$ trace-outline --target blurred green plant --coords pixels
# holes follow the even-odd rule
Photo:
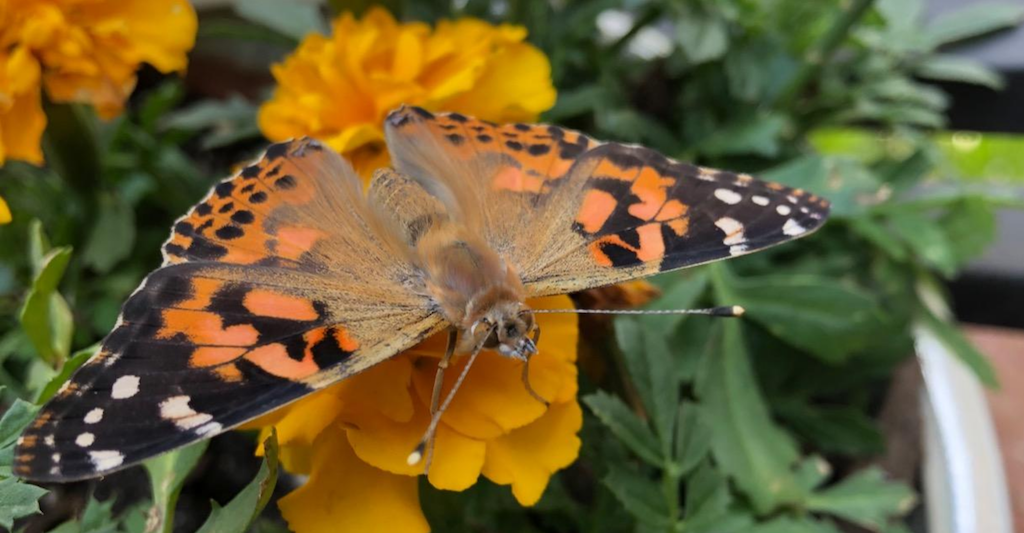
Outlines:
[[[1019,5],[987,4],[924,22],[922,0],[724,1],[548,2],[520,0],[447,2],[396,0],[383,3],[399,17],[427,21],[464,15],[524,25],[551,59],[560,100],[545,118],[605,139],[643,143],[677,158],[748,172],[818,193],[834,201],[833,219],[819,234],[789,246],[656,279],[664,294],[651,309],[743,304],[748,318],[715,322],[698,317],[621,318],[613,326],[617,349],[598,350],[614,371],[582,378],[587,415],[580,462],[559,477],[536,508],[525,514],[506,492],[484,483],[460,495],[420,487],[426,513],[437,530],[744,532],[835,532],[843,522],[885,532],[907,531],[899,519],[914,503],[912,490],[873,467],[850,469],[883,453],[885,440],[873,419],[895,368],[913,354],[912,327],[930,328],[990,387],[998,383],[993,369],[956,328],[925,305],[918,289],[952,277],[994,238],[996,208],[1022,205],[989,185],[988,179],[1020,176],[1019,138],[943,132],[948,97],[925,79],[1001,87],[1000,76],[978,64],[946,53],[945,46],[1018,24],[1024,15]],[[0,424],[0,527],[37,512],[44,490],[9,477],[14,441],[33,413],[95,349],[95,344],[112,326],[121,302],[160,261],[158,250],[171,221],[193,204],[229,163],[245,159],[257,135],[254,104],[242,99],[186,101],[181,82],[169,81],[144,93],[126,116],[103,124],[82,107],[50,106],[46,145],[48,169],[12,163],[0,170],[0,192],[15,212],[14,223],[0,228],[0,381],[8,408]],[[149,462],[153,502],[137,501],[123,512],[95,499],[52,531],[171,531],[175,500],[205,447],[200,444]],[[199,35],[290,48],[306,33],[325,29],[323,13],[264,0],[238,0],[232,17],[204,16]],[[257,478],[223,508],[215,507],[201,531],[274,530],[277,523],[257,517],[270,499],[277,477],[276,447],[270,442]],[[359,11],[372,3],[336,0],[331,7]]]

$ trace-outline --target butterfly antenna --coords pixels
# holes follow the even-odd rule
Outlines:
[[[482,342],[472,353],[466,365],[463,369],[452,388],[438,409],[433,415],[427,428],[424,434],[419,442],[412,452],[407,456],[407,462],[410,466],[418,464],[426,456],[425,472],[429,472],[432,456],[432,445],[439,422],[441,417],[448,407],[462,384],[480,352],[482,351]]]
[[[741,317],[746,312],[742,306],[724,306],[700,309],[679,309],[657,310],[623,310],[601,309],[535,309],[531,311],[536,314],[541,313],[562,313],[585,314],[631,315],[699,315],[719,317]]]

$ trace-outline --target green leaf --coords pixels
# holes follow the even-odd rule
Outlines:
[[[976,4],[939,16],[926,27],[925,32],[933,47],[982,35],[998,30],[1015,26],[1024,21],[1024,7],[1018,4],[986,2],[982,4]]]
[[[95,224],[93,225],[85,245],[81,252],[83,263],[101,274],[107,273],[118,263],[130,255],[134,245],[136,221],[133,209],[119,199],[105,194],[100,201],[100,207]]]
[[[798,484],[808,493],[817,488],[832,474],[832,468],[830,464],[820,456],[815,455],[804,458],[798,466],[795,472]]]
[[[914,493],[903,484],[886,481],[882,471],[875,467],[870,467],[847,477],[837,484],[824,490],[811,494],[806,501],[807,510],[832,514],[876,531],[883,527],[890,518],[903,515],[911,509],[915,502]]]
[[[672,523],[668,510],[665,506],[665,498],[659,491],[658,485],[655,481],[643,477],[615,463],[611,463],[603,482],[621,503],[627,511],[640,521],[655,527],[670,527]]]
[[[768,157],[775,157],[779,153],[781,136],[788,123],[786,118],[777,114],[762,114],[758,115],[750,115],[728,124],[715,132],[696,148],[700,151],[711,156],[740,155],[758,155]]]
[[[996,90],[1004,88],[1004,82],[1001,76],[996,72],[975,61],[957,56],[942,54],[937,54],[922,59],[918,64],[915,70],[915,74],[923,78],[935,80],[959,82],[984,86]]]
[[[905,31],[914,29],[919,21],[923,12],[924,5],[922,0],[878,0],[874,6],[883,17],[887,25],[892,28]]]
[[[94,499],[90,499],[83,513],[77,529],[78,533],[112,533],[118,530],[118,523],[114,518],[112,510],[116,498],[111,498],[103,502]]]
[[[848,222],[851,230],[866,240],[880,249],[895,260],[901,262],[906,260],[909,255],[907,250],[903,243],[892,235],[886,228],[875,221],[871,216],[867,215],[851,218]]]
[[[913,253],[927,264],[936,269],[946,277],[950,277],[955,273],[957,265],[953,250],[948,240],[938,224],[917,210],[903,209],[890,213],[889,218],[890,226],[895,234],[900,237]]]
[[[47,383],[47,384],[40,392],[35,403],[41,405],[50,399],[81,365],[94,355],[99,348],[99,344],[97,344],[75,352],[63,365],[59,373]]]
[[[953,204],[947,212],[941,216],[938,222],[947,238],[955,264],[959,267],[982,254],[996,237],[997,225],[994,205],[983,198],[969,197],[961,201]]]
[[[40,512],[38,501],[48,491],[39,487],[23,483],[12,477],[0,481],[0,526],[11,530],[14,520],[23,517]]]
[[[33,278],[38,277],[43,268],[45,255],[50,251],[51,247],[48,237],[46,235],[41,221],[37,219],[33,219],[30,223],[29,232],[29,242],[28,246],[29,260],[32,270]]]
[[[750,319],[759,323],[774,335],[792,345],[805,350],[825,361],[840,362],[870,343],[872,335],[879,323],[877,301],[869,294],[829,278],[814,276],[770,275],[737,280],[732,289],[737,304],[745,308]]]
[[[861,213],[868,206],[881,201],[876,196],[881,185],[876,176],[857,160],[844,157],[824,157],[817,155],[810,155],[797,158],[761,173],[762,178],[810,191],[826,198],[832,203],[832,214],[836,217],[847,217]]]
[[[66,357],[70,348],[69,313],[66,303],[56,290],[71,258],[71,249],[67,247],[52,249],[43,257],[40,271],[33,283],[20,314],[20,319],[22,326],[37,352],[44,360],[52,364]]]
[[[260,136],[256,118],[258,108],[241,96],[234,95],[223,101],[201,101],[170,114],[162,123],[162,128],[196,132],[203,130],[211,130],[203,136],[202,145],[203,149],[213,149],[229,145],[239,141]]]
[[[728,515],[730,505],[733,499],[729,490],[728,481],[722,473],[714,468],[708,461],[704,461],[693,473],[687,481],[684,512],[685,531],[689,532],[716,531],[720,529],[722,519]]]
[[[665,462],[654,435],[643,421],[634,414],[619,398],[600,390],[593,394],[583,397],[583,401],[612,433],[636,455],[653,466],[661,467]]]
[[[778,517],[766,522],[760,523],[748,529],[742,531],[742,533],[840,533],[840,530],[830,522],[820,521],[810,517],[792,518],[794,517]]]
[[[728,47],[728,27],[726,22],[716,15],[704,13],[688,7],[684,4],[679,4],[682,13],[675,20],[675,39],[684,55],[692,66],[718,59],[724,55]]]
[[[630,317],[619,317],[615,322],[616,338],[624,356],[631,380],[644,403],[660,443],[663,457],[670,453],[680,393],[673,360],[662,331]]]
[[[987,386],[993,388],[997,388],[999,384],[995,370],[986,356],[976,349],[957,327],[939,318],[930,311],[922,306],[920,315],[923,325],[935,334],[944,345],[950,350],[965,364],[969,367],[979,380]]]
[[[707,275],[703,272],[697,272],[686,277],[674,276],[677,281],[667,287],[659,298],[644,307],[649,310],[688,309],[693,308],[701,296],[705,293],[708,282]],[[672,314],[668,315],[652,315],[643,317],[645,324],[664,332],[673,331],[686,317],[685,315]]]
[[[0,419],[0,448],[5,448],[13,445],[26,426],[33,420],[39,408],[38,406],[17,398]]]
[[[235,12],[244,19],[264,26],[282,35],[290,37],[298,41],[310,33],[329,34],[329,28],[321,16],[317,5],[300,3],[282,2],[275,0],[236,0],[234,7]]]
[[[189,473],[195,467],[210,441],[204,440],[191,445],[169,452],[149,460],[143,464],[149,475],[152,489],[153,504],[149,514],[156,523],[152,530],[170,533],[173,529],[173,514],[179,494]]]
[[[722,471],[733,479],[740,490],[748,496],[755,510],[760,514],[768,512],[782,504],[797,502],[803,495],[791,471],[798,458],[797,448],[791,437],[772,421],[769,411],[753,373],[748,354],[743,342],[740,320],[729,320],[718,326],[721,333],[720,353],[704,360],[696,385],[696,390],[706,419],[713,420],[711,450]]]
[[[817,406],[797,401],[776,403],[777,412],[784,421],[819,450],[825,453],[853,456],[871,456],[885,452],[885,441],[875,422],[860,409],[848,405],[826,406]]]
[[[276,430],[263,442],[264,452],[264,459],[256,476],[249,484],[224,507],[220,507],[214,501],[212,513],[197,533],[244,533],[270,500],[278,478],[278,448]]]
[[[712,433],[710,424],[704,419],[703,414],[693,403],[685,402],[678,407],[679,419],[676,430],[674,461],[680,475],[685,475],[700,463],[710,450]]]

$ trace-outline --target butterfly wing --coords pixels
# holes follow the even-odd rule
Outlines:
[[[412,277],[412,268],[393,251],[392,237],[382,232],[365,205],[357,177],[347,163],[312,140],[273,145],[259,162],[217,185],[206,198],[177,223],[164,249],[165,265],[147,277],[124,306],[114,329],[105,339],[98,354],[79,369],[25,431],[16,450],[14,472],[20,476],[35,480],[66,481],[111,472],[172,449],[219,433],[392,356],[442,327],[440,316],[430,313],[425,300],[402,284]]]
[[[453,113],[437,114],[406,106],[392,113],[387,122],[388,143],[397,169],[429,184],[440,200],[462,210],[466,223],[479,228],[483,237],[517,269],[532,296],[577,291],[754,252],[811,233],[823,224],[829,213],[829,202],[812,194],[739,174],[682,163],[640,146],[595,141],[582,134],[555,126],[518,124],[496,125]]]

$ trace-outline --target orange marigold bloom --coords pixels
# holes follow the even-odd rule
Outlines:
[[[279,141],[302,136],[313,136],[349,158],[364,177],[388,162],[382,127],[386,113],[404,103],[435,110],[456,111],[496,122],[531,121],[554,104],[556,93],[551,81],[549,61],[541,51],[524,41],[527,31],[520,26],[490,24],[471,18],[440,22],[433,30],[424,23],[398,23],[384,8],[371,8],[360,21],[347,13],[334,20],[332,36],[309,35],[291,56],[271,70],[278,84],[274,97],[260,108],[259,126],[268,139]]]
[[[443,353],[447,336],[444,332],[387,361],[248,425],[269,434],[271,424],[277,427],[282,465],[292,472],[310,475],[308,482],[282,499],[278,505],[292,530],[302,533],[345,531],[386,531],[421,532],[430,530],[419,506],[417,476],[423,472],[423,464],[409,466],[406,461],[428,424],[430,399],[437,363]],[[576,348],[578,339],[577,316],[570,314],[540,314],[535,318],[543,333],[539,352],[530,363],[531,386],[552,403],[547,408],[527,393],[520,378],[521,363],[487,350],[480,355],[440,422],[428,481],[436,488],[459,491],[472,487],[481,474],[497,484],[510,485],[514,496],[524,506],[538,502],[552,474],[573,462],[579,453],[582,412],[577,400]],[[569,308],[573,304],[567,296],[531,299],[527,304],[536,309]],[[469,358],[457,357],[447,372],[443,394],[447,393]]]
[[[183,70],[187,64],[187,52],[193,47],[197,25],[196,15],[188,0],[0,0],[0,69],[0,165],[8,157],[39,164],[43,163],[39,144],[46,120],[42,110],[40,86],[44,87],[50,100],[60,103],[69,102],[91,104],[106,119],[119,114],[136,83],[136,72],[141,63],[148,63],[165,73]]]

